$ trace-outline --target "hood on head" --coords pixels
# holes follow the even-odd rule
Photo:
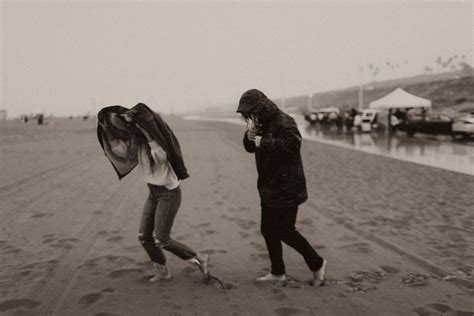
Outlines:
[[[259,121],[263,123],[268,120],[278,112],[278,108],[276,104],[267,97],[264,93],[257,89],[252,89],[243,93],[240,99],[238,108],[236,112],[243,114],[253,113],[259,117]]]
[[[260,106],[264,104],[268,99],[264,93],[259,90],[255,89],[251,89],[243,93],[239,101],[239,105],[237,111],[235,112],[240,113],[247,113],[255,110]]]

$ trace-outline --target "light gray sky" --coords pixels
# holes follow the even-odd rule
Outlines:
[[[396,70],[381,69],[378,79],[421,73],[425,65],[433,65],[437,56],[465,55],[468,62],[472,64],[473,48],[473,5],[471,1],[429,2],[424,1],[380,2],[211,2],[91,1],[1,1],[2,8],[1,69],[1,108],[7,108],[10,117],[17,114],[41,111],[60,115],[87,113],[104,106],[119,104],[129,107],[141,101],[149,104],[158,111],[177,112],[238,102],[241,93],[250,88],[259,88],[273,98],[349,86],[358,82],[358,65],[373,63],[384,66],[386,61],[403,64]],[[364,80],[371,80],[366,74]]]

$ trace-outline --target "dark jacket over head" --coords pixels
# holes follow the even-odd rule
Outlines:
[[[138,163],[137,153],[130,158],[122,158],[115,156],[111,150],[104,132],[104,128],[110,128],[111,124],[107,119],[107,113],[111,113],[122,114],[126,113],[130,115],[136,123],[148,132],[151,136],[163,149],[167,154],[168,159],[178,179],[185,179],[189,177],[185,166],[183,157],[179,143],[171,128],[167,124],[158,113],[154,112],[147,105],[139,103],[130,109],[118,105],[106,107],[99,111],[98,116],[97,136],[102,148],[112,164],[118,175],[119,179],[123,178],[135,168]]]
[[[261,92],[257,90],[250,90],[243,94],[247,99],[256,99],[257,108],[244,103],[244,107],[240,107],[236,112],[241,112],[249,108],[259,116],[259,126],[261,130],[262,138],[259,149],[253,141],[248,140],[246,131],[243,142],[246,152],[255,153],[256,163],[258,174],[258,188],[262,206],[267,207],[288,207],[297,206],[306,201],[308,197],[304,172],[300,150],[302,139],[296,123],[292,117],[282,111],[270,100]]]

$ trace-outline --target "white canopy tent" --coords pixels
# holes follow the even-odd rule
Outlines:
[[[379,99],[373,101],[369,103],[369,108],[376,109],[384,109],[407,108],[424,108],[431,107],[431,101],[427,99],[422,98],[415,95],[411,94],[400,88],[398,88],[393,91],[385,96]]]

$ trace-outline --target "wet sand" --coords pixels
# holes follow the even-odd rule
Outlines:
[[[137,239],[137,230],[141,211],[147,191],[138,174],[133,173],[120,182],[101,150],[89,121],[56,121],[54,125],[42,126],[9,122],[0,124],[0,217],[0,314],[15,315],[293,315],[426,315],[430,314],[472,315],[474,290],[470,282],[456,282],[462,279],[472,282],[473,256],[473,177],[318,143],[304,141],[303,158],[311,199],[301,207],[297,227],[329,262],[327,285],[319,288],[311,287],[305,282],[310,276],[302,258],[285,245],[284,254],[291,281],[284,284],[256,284],[253,278],[268,271],[269,262],[259,228],[259,213],[254,160],[241,146],[242,127],[226,123],[196,122],[169,118],[169,122],[180,139],[191,178],[183,182],[183,202],[173,230],[174,238],[211,255],[212,272],[223,278],[229,287],[226,291],[215,284],[206,284],[196,269],[168,254],[169,267],[175,278],[169,281],[150,284],[146,278],[154,271]]]

